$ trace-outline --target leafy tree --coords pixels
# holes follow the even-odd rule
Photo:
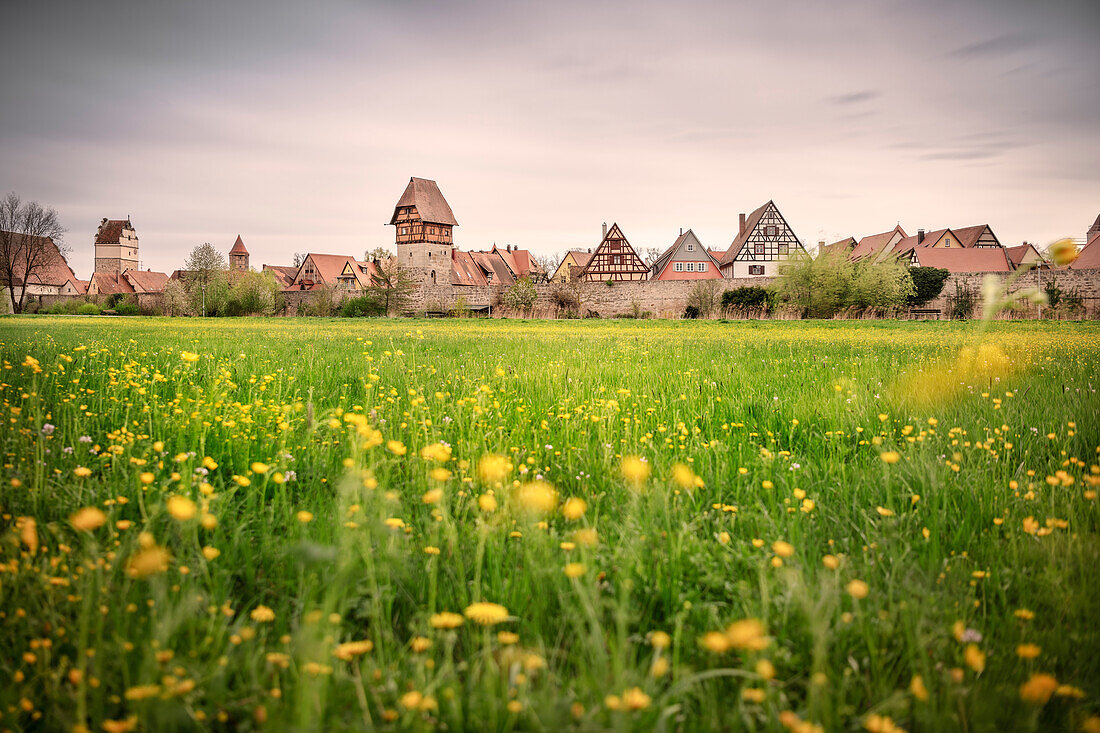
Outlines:
[[[387,260],[394,256],[390,250],[384,247],[376,247],[372,249],[364,252],[364,260],[369,262],[372,261],[379,261],[379,262]]]
[[[180,316],[190,314],[190,296],[183,281],[176,279],[169,279],[165,285],[162,295],[163,305],[165,315],[172,316]]]
[[[224,256],[209,243],[204,243],[193,248],[186,261],[184,267],[190,282],[200,286],[209,285],[217,273],[226,271],[228,267]]]
[[[717,310],[719,302],[719,285],[717,281],[709,279],[696,282],[688,295],[687,304],[687,309],[694,309],[696,315],[690,317],[708,317]]]
[[[191,273],[187,281],[187,285],[189,296],[190,312],[205,316],[218,316],[226,314],[226,309],[230,296],[230,291],[227,270],[208,270],[204,283],[204,279]]]
[[[69,250],[59,244],[65,231],[55,210],[41,206],[38,202],[23,202],[16,193],[12,192],[0,200],[0,280],[7,289],[14,313],[22,313],[24,306],[28,282],[36,279],[57,257],[65,255]]]
[[[829,318],[847,307],[882,307],[904,304],[914,289],[906,264],[896,260],[874,263],[866,261],[852,262],[842,253],[826,253],[814,259],[804,255],[795,256],[781,271],[775,286],[780,298],[799,307],[805,316],[816,318]]]
[[[269,315],[275,312],[276,299],[279,287],[272,272],[249,271],[236,275],[230,287],[229,297],[226,306],[226,315]]]
[[[522,278],[510,287],[504,294],[502,298],[502,304],[508,309],[526,314],[530,313],[537,299],[537,292],[533,284],[527,278]]]
[[[911,267],[908,271],[914,287],[914,291],[907,301],[907,305],[916,306],[929,302],[940,295],[950,274],[948,270],[942,268],[924,267]]]
[[[404,312],[418,287],[417,281],[408,270],[400,265],[396,257],[389,257],[378,263],[377,273],[372,276],[372,284],[367,287],[367,294],[372,296],[384,305],[384,311],[387,314]]]

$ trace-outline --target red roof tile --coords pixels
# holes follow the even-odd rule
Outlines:
[[[245,255],[249,254],[246,248],[240,235],[238,235],[234,244],[229,252],[230,255],[240,254]]]
[[[123,272],[123,277],[128,280],[134,293],[153,293],[162,292],[169,278],[166,273],[158,272],[128,269]]]
[[[1003,247],[963,248],[936,248],[929,246],[919,246],[914,248],[919,266],[941,268],[953,273],[1009,272],[1013,270]]]
[[[452,284],[467,286],[485,286],[489,284],[484,272],[475,260],[471,253],[452,249]]]
[[[1005,248],[1005,251],[1010,261],[1015,267],[1019,267],[1023,263],[1029,252],[1033,252],[1038,259],[1042,262],[1042,257],[1034,246],[1029,243],[1025,243],[1020,245]]]
[[[291,266],[273,266],[265,264],[261,266],[263,272],[272,272],[275,277],[277,284],[281,287],[286,288],[292,284],[299,268]]]
[[[75,274],[69,266],[63,254],[51,238],[35,237],[27,237],[27,244],[34,248],[44,247],[44,257],[39,258],[39,265],[32,270],[29,280],[29,284],[62,287],[67,281],[76,279]],[[22,284],[25,274],[24,264],[20,257],[16,260],[13,274],[17,284]],[[5,233],[12,238],[13,249],[19,251],[24,245],[24,239],[15,239],[25,236],[13,233]],[[37,250],[32,249],[32,254]]]
[[[399,208],[409,206],[415,206],[420,220],[426,223],[449,225],[454,225],[458,224],[449,205],[443,196],[435,181],[431,180],[412,177],[405,190],[396,205],[390,224],[395,225]]]
[[[123,229],[128,229],[132,230],[132,226],[128,220],[110,220],[104,219],[97,230],[95,244],[115,244],[119,243]]]
[[[94,272],[89,283],[89,290],[95,290],[97,294],[133,293],[134,289],[130,282],[120,274]]]
[[[1100,269],[1100,231],[1089,240],[1072,263],[1066,266],[1071,269]]]
[[[860,259],[870,256],[876,256],[882,252],[896,232],[900,234],[904,241],[906,235],[903,229],[898,225],[892,230],[878,234],[866,236],[859,240],[849,256],[852,259]]]

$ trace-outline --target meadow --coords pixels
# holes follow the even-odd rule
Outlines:
[[[0,730],[568,730],[1073,730],[1100,731],[1100,396],[1100,326],[1092,323],[930,322],[544,322],[461,320],[190,319],[26,317],[0,320],[0,413],[4,459],[0,507]]]

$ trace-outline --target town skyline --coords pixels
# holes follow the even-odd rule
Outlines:
[[[680,230],[691,228],[708,248],[725,249],[737,233],[738,216],[774,199],[806,246],[886,231],[900,223],[907,231],[989,223],[1006,245],[1082,236],[1100,206],[1100,82],[1088,69],[1100,66],[1100,48],[1092,41],[1100,16],[1094,3],[1058,2],[1039,9],[1024,3],[844,2],[829,9],[690,3],[683,7],[559,4],[548,8],[477,2],[460,6],[333,4],[313,13],[292,5],[160,8],[111,3],[95,8],[56,2],[12,10],[13,36],[0,53],[12,65],[48,32],[56,49],[15,81],[0,117],[0,149],[8,163],[0,174],[0,187],[59,210],[77,273],[91,273],[95,228],[101,219],[131,217],[141,236],[142,267],[171,272],[203,241],[226,252],[240,234],[259,263],[289,264],[295,252],[352,252],[393,246],[392,205],[410,175],[437,180],[459,215],[454,244],[469,251],[513,244],[543,255],[598,246],[601,223],[618,223],[636,248],[667,248]]]

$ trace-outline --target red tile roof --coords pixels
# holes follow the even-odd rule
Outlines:
[[[412,177],[405,190],[396,205],[390,224],[395,224],[397,219],[398,211],[401,207],[415,206],[420,220],[426,223],[449,225],[454,225],[458,224],[449,205],[443,196],[435,181]]]
[[[95,244],[115,244],[119,243],[123,229],[132,229],[132,226],[128,220],[110,220],[104,219],[97,230]]]
[[[39,261],[38,267],[33,268],[29,278],[29,284],[61,287],[70,280],[75,280],[76,277],[57,245],[49,237],[26,237],[29,241],[17,239],[26,235],[5,232],[6,235],[12,237],[13,250],[19,251],[23,246],[31,246],[33,254],[39,247],[44,248],[43,256],[34,255]],[[16,258],[13,275],[17,284],[22,284],[25,274],[24,262],[20,258]]]
[[[965,248],[937,248],[929,246],[919,246],[914,248],[919,266],[941,268],[953,273],[1009,272],[1013,269],[1003,247]]]
[[[284,288],[290,286],[293,282],[299,268],[291,266],[273,266],[265,264],[261,267],[263,272],[272,272],[275,277],[276,281],[279,286]]]
[[[1018,268],[1023,263],[1029,252],[1033,252],[1038,259],[1042,262],[1042,257],[1031,243],[1025,243],[1020,245],[1005,248],[1006,254],[1013,265]]]
[[[94,272],[89,283],[89,289],[95,289],[97,294],[133,293],[134,289],[130,282],[120,274]]]
[[[1072,263],[1066,266],[1071,269],[1100,269],[1100,231],[1089,240]]]
[[[245,255],[249,254],[246,248],[240,235],[238,235],[234,244],[229,252],[230,255],[240,254]]]
[[[489,284],[484,272],[474,259],[472,253],[452,249],[452,284],[467,286],[485,286]]]
[[[819,249],[818,256],[825,254],[838,254],[842,253],[846,255],[851,253],[857,245],[857,240],[853,237],[848,237],[833,243],[822,245]]]
[[[470,254],[475,262],[482,270],[490,282],[498,284],[513,282],[517,279],[500,253],[491,251],[487,252],[472,251]]]
[[[978,240],[988,228],[992,234],[992,231],[987,224],[979,225],[961,228],[952,228],[952,230],[962,246],[967,248],[976,246]]]
[[[893,248],[892,253],[900,256],[918,247],[923,248],[930,248],[937,242],[947,233],[952,230],[945,228],[944,229],[927,232],[921,241],[919,234],[903,238]]]
[[[163,291],[169,277],[166,273],[143,270],[126,269],[123,273],[123,277],[127,279],[132,287],[133,292],[140,293],[155,293]]]
[[[377,271],[373,263],[356,261],[352,256],[312,253],[308,253],[301,267],[297,268],[291,286],[284,288],[293,290],[312,289],[323,286],[333,287],[337,285],[346,268],[350,264],[351,272],[360,288],[366,287],[372,284],[372,277]],[[315,267],[316,277],[309,283],[299,278],[307,261],[312,261]]]
[[[849,256],[853,260],[871,256],[876,256],[881,253],[895,233],[900,233],[904,241],[906,235],[903,229],[898,225],[892,230],[878,234],[866,236],[860,239]]]

